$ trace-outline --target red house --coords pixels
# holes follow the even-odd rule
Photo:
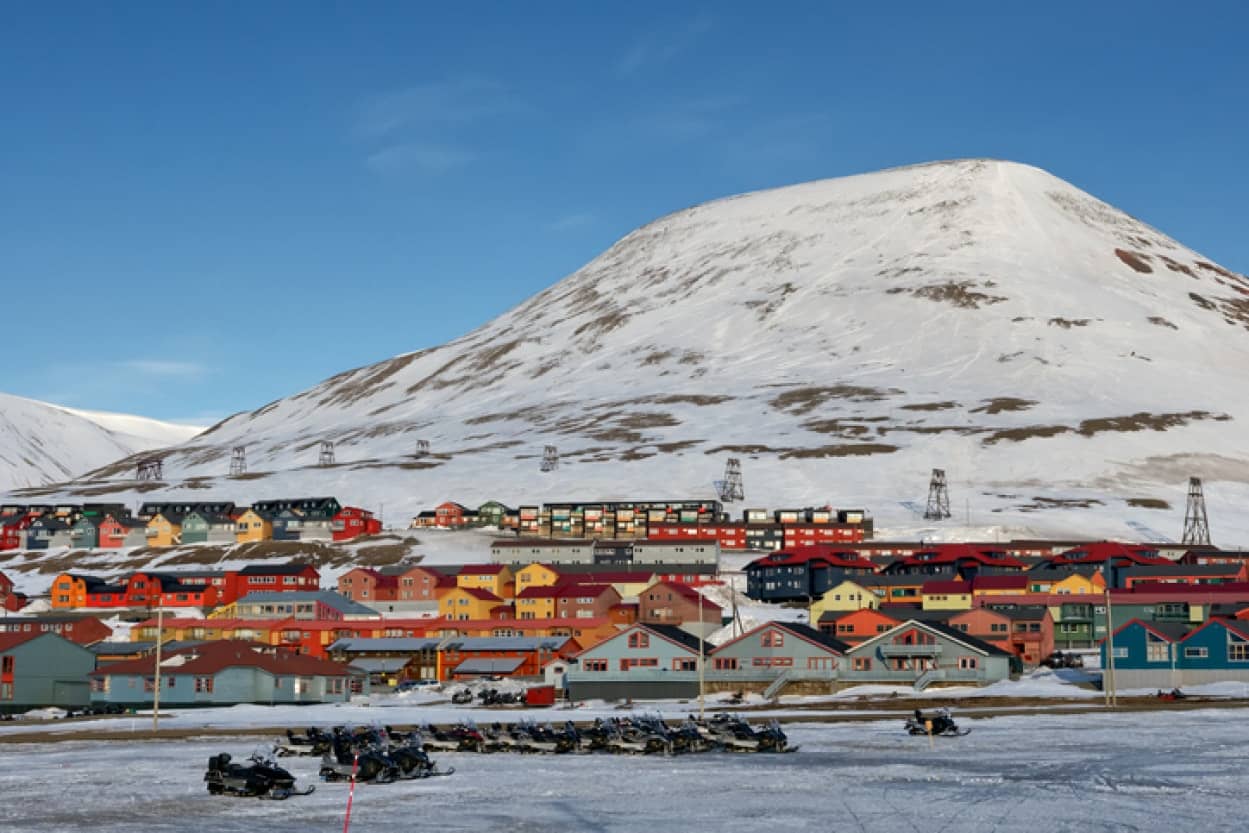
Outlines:
[[[870,608],[863,608],[855,611],[828,611],[821,616],[817,624],[819,630],[849,644],[856,644],[885,632],[900,624],[903,621]]]
[[[360,603],[366,603],[384,601],[394,601],[398,600],[399,577],[395,575],[388,575],[374,569],[365,567],[356,567],[342,574],[337,581],[339,594]]]
[[[689,622],[718,625],[722,621],[723,612],[720,606],[705,598],[697,591],[685,585],[667,582],[659,582],[639,593],[639,607],[638,622],[648,624],[680,625]]]
[[[454,528],[467,525],[468,521],[466,516],[474,513],[469,508],[455,502],[449,501],[441,504],[435,508],[435,527]]]
[[[283,592],[314,591],[320,589],[320,580],[319,571],[311,565],[299,564],[287,564],[283,565],[250,565],[234,574],[233,601],[252,592]],[[221,603],[229,603],[224,598]]]
[[[381,521],[375,518],[372,512],[356,507],[346,506],[333,516],[331,527],[332,540],[337,541],[349,540],[364,535],[375,535],[381,533]]]
[[[0,551],[20,548],[22,544],[22,532],[27,529],[38,516],[30,514],[21,514],[0,518]]]
[[[8,611],[16,611],[25,606],[27,599],[24,594],[18,593],[14,590],[14,584],[4,573],[0,572],[0,609]]]
[[[0,619],[0,633],[55,633],[68,640],[86,646],[107,640],[112,633],[112,628],[93,616],[52,615],[26,618],[11,618]]]

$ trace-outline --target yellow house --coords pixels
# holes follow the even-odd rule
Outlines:
[[[561,577],[559,572],[549,565],[538,563],[531,563],[515,572],[515,591],[518,598],[523,591],[533,587],[552,587],[559,583]]]
[[[827,590],[820,598],[814,601],[810,607],[811,613],[815,616],[810,621],[818,621],[819,616],[828,611],[843,611],[850,612],[864,608],[877,609],[881,600],[872,588],[853,579],[846,579]]]
[[[1047,593],[1059,595],[1084,595],[1105,592],[1105,580],[1101,571],[1093,571],[1089,573],[1048,571],[1042,572],[1033,571],[1025,574],[1028,578],[1027,593]]]
[[[503,604],[503,600],[487,590],[475,587],[458,586],[449,590],[439,598],[439,614],[449,620],[473,620],[494,618],[491,613],[492,609]]]
[[[462,567],[456,576],[457,587],[484,590],[500,599],[510,599],[514,597],[516,590],[515,578],[510,568],[502,564],[470,564]]]
[[[531,587],[518,593],[515,602],[515,618],[523,620],[556,618],[556,600],[560,591],[558,587],[550,586]]]
[[[272,539],[273,534],[271,518],[248,507],[236,520],[236,543],[267,541]]]
[[[973,596],[971,583],[967,581],[955,580],[925,582],[921,589],[922,599],[922,606],[924,610],[971,610]]]
[[[161,512],[148,521],[146,528],[147,546],[154,547],[170,547],[181,543],[181,526],[182,516],[171,513],[167,515]]]

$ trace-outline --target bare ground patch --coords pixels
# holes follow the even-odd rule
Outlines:
[[[1064,329],[1070,329],[1074,327],[1086,327],[1091,323],[1091,319],[1068,319],[1060,317],[1055,317],[1047,320],[1047,325],[1060,327]]]
[[[919,411],[935,411],[953,409],[960,407],[960,403],[949,401],[941,402],[908,404],[900,406],[900,410]]]
[[[786,391],[773,398],[769,403],[773,408],[796,415],[806,414],[821,406],[830,400],[841,399],[858,402],[878,401],[903,392],[896,389],[883,389],[852,385],[837,385],[829,387],[803,387]]]
[[[1038,401],[1012,397],[998,397],[989,400],[985,400],[982,406],[972,409],[972,413],[984,413],[990,415],[1006,412],[1020,412],[1025,411],[1036,405]]]
[[[1178,326],[1163,317],[1157,316],[1150,316],[1147,320],[1151,323],[1160,326],[1169,328],[1174,330],[1178,330]]]
[[[974,290],[976,284],[972,281],[950,281],[945,283],[928,285],[911,288],[893,288],[886,290],[887,294],[907,293],[913,296],[939,302],[949,303],[956,307],[972,309],[1007,301],[1007,297],[988,294]]]
[[[1128,506],[1141,508],[1167,510],[1171,508],[1170,504],[1165,500],[1153,498],[1138,498],[1127,498],[1125,501]]]
[[[1125,264],[1137,272],[1145,274],[1152,273],[1154,269],[1146,262],[1149,256],[1142,253],[1116,248],[1113,253]]]
[[[794,449],[788,449],[780,454],[781,459],[802,459],[863,456],[892,453],[899,450],[898,446],[880,443],[863,443],[859,444],[846,444],[828,445],[814,448]]]
[[[705,454],[728,453],[747,455],[751,455],[771,453],[775,453],[776,450],[768,446],[759,444],[740,444],[738,445],[722,445],[711,448],[704,451]]]

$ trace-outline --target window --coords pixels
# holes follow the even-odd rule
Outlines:
[[[1146,658],[1148,662],[1164,662],[1169,661],[1170,657],[1169,643],[1159,639],[1151,637],[1147,645]]]
[[[155,692],[155,678],[151,677],[144,677],[143,688],[144,692]]]
[[[12,655],[7,655],[0,659],[0,673],[6,674],[6,675],[14,673],[15,659]]]
[[[1113,652],[1113,657],[1117,659],[1124,659],[1128,658],[1129,654],[1128,648],[1124,647],[1116,647]]]
[[[1237,640],[1229,634],[1228,648],[1227,651],[1228,660],[1234,662],[1249,662],[1249,642],[1242,640]]]
[[[92,678],[91,683],[91,691],[99,693],[107,693],[110,688],[110,677],[106,676]]]
[[[195,693],[212,693],[214,678],[210,676],[197,676],[195,679]]]
[[[713,667],[717,670],[738,670],[739,666],[737,657],[716,657],[713,662]]]
[[[587,659],[581,662],[582,668],[588,672],[606,672],[608,669],[608,661],[605,659]]]
[[[990,633],[1006,633],[1008,629],[1008,625],[1004,623],[990,623]]]
[[[1187,659],[1203,659],[1208,657],[1208,649],[1205,647],[1184,647],[1184,657]]]
[[[855,657],[853,661],[853,667],[855,671],[870,671],[872,667],[872,661],[870,657]]]
[[[658,662],[657,658],[649,657],[651,658],[624,658],[620,660],[620,670],[627,671],[635,667],[658,667]]]
[[[692,658],[673,658],[673,670],[680,671],[693,671],[697,670],[697,660]]]
[[[784,634],[778,631],[770,630],[761,635],[761,643],[762,647],[769,648],[776,648],[783,647],[784,643]]]
[[[632,649],[643,649],[649,647],[649,634],[639,631],[635,631],[628,636],[628,647]]]
[[[752,660],[752,666],[757,667],[793,667],[793,657],[754,657]]]
[[[853,625],[848,624],[844,624],[838,623],[836,626],[837,633],[847,633],[845,634],[853,633],[854,631]]]
[[[978,658],[973,656],[960,656],[958,662],[958,668],[961,670],[975,670],[978,666]]]
[[[4,683],[0,683],[0,700],[14,700],[14,684],[6,682]]]

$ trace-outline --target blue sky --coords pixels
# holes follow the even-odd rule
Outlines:
[[[484,3],[140,2],[82,3],[6,4],[0,34],[0,272],[4,287],[5,392],[71,405],[183,420],[208,420],[295,392],[341,370],[446,341],[476,327],[579,267],[628,231],[664,213],[732,193],[942,158],[990,155],[1037,164],[1160,228],[1232,269],[1249,272],[1245,193],[1249,192],[1249,9],[1237,3],[872,4],[871,10],[833,3]]]

